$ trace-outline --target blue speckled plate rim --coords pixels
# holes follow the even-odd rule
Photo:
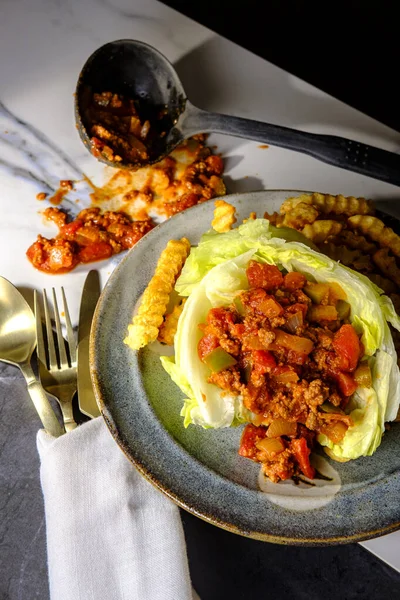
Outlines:
[[[159,234],[160,228],[167,227],[173,227],[174,220],[181,219],[187,219],[189,214],[198,211],[200,206],[195,206],[183,212],[178,214],[158,226],[138,242],[123,258],[111,275],[100,297],[94,316],[91,330],[90,347],[90,355],[91,375],[97,401],[103,417],[113,437],[127,457],[137,468],[144,477],[181,507],[205,521],[213,524],[231,532],[255,539],[275,543],[314,546],[318,545],[341,544],[362,541],[393,532],[400,528],[400,520],[389,525],[349,535],[330,536],[329,538],[306,537],[278,536],[265,532],[244,530],[233,523],[218,519],[215,514],[210,514],[200,510],[194,505],[187,502],[157,477],[153,473],[151,468],[142,461],[139,455],[135,453],[119,430],[115,419],[107,403],[99,374],[101,366],[96,348],[101,329],[101,320],[109,295],[112,294],[113,282],[117,281],[132,253],[141,245],[151,243],[151,239]],[[309,193],[308,191],[292,190],[261,190],[225,196],[225,199],[233,202],[253,198],[258,195],[266,200],[270,194],[282,193],[288,196]],[[179,444],[170,436],[170,444]],[[294,510],[292,514],[296,517],[299,513]],[[215,199],[204,204],[214,203]],[[192,456],[191,461],[197,461]],[[154,419],[158,420],[153,412]],[[187,452],[182,447],[182,451]]]

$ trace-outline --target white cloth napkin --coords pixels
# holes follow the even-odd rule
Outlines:
[[[191,587],[184,536],[178,508],[141,476],[116,444],[101,417],[99,417],[56,439],[42,430],[38,432],[37,443],[41,461],[41,480],[45,504],[50,594],[52,600],[191,600],[194,595]]]

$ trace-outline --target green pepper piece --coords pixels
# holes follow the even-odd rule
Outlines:
[[[314,304],[321,304],[322,301],[328,298],[330,289],[329,284],[323,283],[317,283],[307,282],[303,290],[307,296],[311,299]]]
[[[336,309],[338,314],[338,317],[340,320],[344,320],[349,318],[351,309],[350,304],[344,300],[338,300],[338,301],[336,305]]]
[[[234,303],[236,310],[240,316],[245,316],[245,307],[239,294],[234,298]]]
[[[325,401],[320,407],[324,412],[334,414],[345,414],[343,410],[338,407],[334,406],[333,404],[328,401]]]
[[[236,359],[219,346],[204,357],[203,361],[213,372],[217,373],[237,363]]]
[[[251,381],[250,380],[252,371],[252,367],[251,364],[248,364],[244,367],[243,372],[243,379],[246,385],[247,384]]]

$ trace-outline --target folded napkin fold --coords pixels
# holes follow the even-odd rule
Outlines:
[[[42,430],[38,432],[37,443],[41,461],[41,480],[45,504],[50,594],[52,600],[190,600],[193,596],[189,574],[184,534],[177,506],[143,478],[125,456],[112,438],[103,420],[99,417],[56,439]]]

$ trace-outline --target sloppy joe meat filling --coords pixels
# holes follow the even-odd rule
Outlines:
[[[310,463],[309,456],[318,433],[324,434],[334,443],[340,442],[352,424],[351,418],[344,412],[350,397],[359,385],[371,386],[368,364],[359,360],[363,355],[362,345],[355,330],[348,320],[350,309],[342,288],[336,283],[311,283],[299,272],[282,273],[276,266],[250,261],[247,270],[249,289],[238,294],[233,304],[226,308],[213,308],[208,312],[206,323],[199,326],[203,334],[198,344],[199,358],[210,367],[209,381],[228,393],[242,396],[245,407],[253,414],[252,422],[245,426],[238,454],[261,463],[264,473],[274,482],[303,474],[312,479],[316,473]]]
[[[33,266],[42,271],[55,274],[68,272],[80,264],[109,258],[113,255],[131,247],[149,231],[154,227],[154,223],[149,219],[138,221],[133,221],[126,215],[120,212],[108,211],[102,214],[99,208],[95,207],[82,210],[73,221],[67,222],[67,214],[55,207],[49,207],[44,212],[45,218],[54,222],[59,227],[59,233],[55,238],[49,239],[39,235],[36,241],[27,249],[27,256]]]

